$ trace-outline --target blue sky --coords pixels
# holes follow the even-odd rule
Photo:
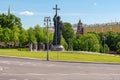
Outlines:
[[[27,29],[36,25],[37,24],[38,24],[42,27],[44,26],[43,23],[44,25],[43,19],[44,21],[44,17],[49,16],[52,18],[54,17],[55,11],[53,10],[53,6],[54,8],[57,3],[59,8],[62,10],[58,11],[58,15],[60,15],[63,22],[69,22],[73,24],[79,23],[78,22],[80,18],[84,24],[92,24],[99,23],[114,22],[116,19],[116,21],[120,21],[120,0],[0,0],[0,13],[7,13],[7,12],[9,5],[11,9],[11,13],[15,14],[16,16],[20,17],[23,24],[23,27]]]

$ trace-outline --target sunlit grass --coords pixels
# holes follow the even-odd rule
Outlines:
[[[49,58],[50,60],[54,60],[55,62],[55,60],[64,61],[83,62],[97,62],[112,63],[120,63],[120,56],[116,55],[110,55],[96,54],[81,53],[71,52],[49,52]],[[19,51],[15,49],[4,49],[6,50],[0,49],[0,55],[3,56],[15,56],[25,58],[33,58],[42,60],[46,60],[46,58],[47,52],[43,51],[45,52],[37,52],[23,51]]]

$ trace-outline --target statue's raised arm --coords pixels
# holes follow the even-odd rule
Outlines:
[[[60,21],[60,16],[57,15],[57,11],[57,10],[61,10],[59,8],[58,9],[56,4],[56,8],[52,8],[55,10],[56,10],[56,12],[53,19],[54,23],[54,31],[53,44],[53,49],[56,50],[63,51],[64,49],[64,48],[61,44],[61,38],[63,26],[61,19]]]

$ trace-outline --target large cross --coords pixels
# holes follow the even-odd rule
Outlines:
[[[55,8],[52,9],[56,11],[56,16],[57,14],[57,10],[59,10],[61,9],[57,7],[57,4]]]

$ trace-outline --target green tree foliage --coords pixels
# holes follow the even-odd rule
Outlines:
[[[16,26],[14,26],[12,30],[10,31],[12,31],[11,34],[11,39],[13,43],[14,41],[14,45],[15,44],[19,42],[19,28]]]
[[[100,44],[100,53],[103,53],[104,52],[102,44]]]
[[[103,53],[108,53],[110,49],[109,48],[107,44],[104,44],[103,47]]]
[[[110,51],[116,51],[116,47],[117,43],[120,39],[118,36],[119,36],[118,33],[117,33],[110,31],[108,32],[102,33],[98,33],[99,37],[100,37],[100,41],[99,41],[103,47],[105,43],[106,45],[107,43],[107,47],[108,46]]]
[[[99,52],[100,50],[100,46],[99,41],[95,34],[93,34],[87,33],[89,34],[85,34],[77,37],[76,40],[75,42],[74,40],[74,48],[75,50],[88,51]]]
[[[42,28],[38,25],[37,24],[34,28],[35,33],[35,37],[36,37],[38,43],[46,43],[47,41],[47,28],[46,27]],[[51,33],[48,29],[48,35],[49,43],[52,43],[53,41],[53,33]]]
[[[33,28],[30,27],[28,30],[28,43],[32,43],[36,42],[35,32]]]
[[[117,39],[117,35],[118,37],[117,33],[110,31],[111,32],[107,32],[106,35],[106,43],[109,47],[111,51],[116,51]]]
[[[43,36],[43,41],[41,42],[46,43],[47,41],[47,27],[44,27],[43,30],[43,34],[44,38]]]
[[[107,38],[107,34],[105,33],[98,33],[98,34],[100,38],[100,40],[99,41],[102,46],[104,45],[104,40],[106,43]]]
[[[118,42],[116,46],[117,50],[117,52],[120,52],[120,42]]]
[[[100,44],[101,42],[101,36],[100,38],[99,33],[93,32],[88,32],[91,34],[95,34],[95,35],[99,41]]]
[[[81,45],[80,47],[81,43],[81,39],[82,35],[77,35],[76,38],[76,40],[74,40],[73,45],[73,50],[77,51],[81,50]]]
[[[104,45],[100,45],[100,52],[103,53],[109,53],[110,50],[107,44],[102,44]]]
[[[26,31],[23,27],[21,30],[20,28],[19,37],[19,41],[21,45],[27,44],[28,40],[28,36],[27,29]]]
[[[36,37],[38,43],[45,41],[44,40],[44,35],[43,31],[39,25],[36,25],[34,28],[35,33],[35,37]]]
[[[0,23],[1,27],[6,28],[10,28],[11,30],[14,26],[18,26],[16,27],[20,28],[22,27],[22,24],[20,18],[19,18],[12,14],[7,15],[3,13],[3,14],[0,15]]]
[[[53,40],[53,36],[54,34],[50,32],[49,33],[49,43],[51,43],[52,45]]]
[[[68,49],[68,45],[63,37],[62,38],[61,43],[64,47],[66,51]]]
[[[4,28],[3,31],[3,41],[6,43],[10,42],[11,38],[11,30],[8,28]]]
[[[4,41],[3,40],[3,30],[0,25],[0,42]]]
[[[68,46],[68,50],[72,50],[73,48],[73,44],[72,44],[75,38],[75,36],[73,28],[71,24],[69,23],[64,23],[63,26],[64,24],[64,28],[62,33],[63,37],[67,43],[69,47]]]

